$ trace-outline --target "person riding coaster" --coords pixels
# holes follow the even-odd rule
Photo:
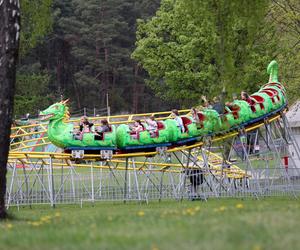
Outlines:
[[[133,125],[129,126],[130,132],[130,136],[131,134],[132,138],[137,139],[139,139],[139,132],[144,131],[145,129],[144,125],[142,124],[141,120],[135,120]]]
[[[105,133],[113,131],[112,130],[112,129],[107,120],[108,119],[102,119],[101,121],[101,125],[100,127],[95,129],[95,140],[103,140],[104,138]]]
[[[158,124],[156,120],[155,121],[155,117],[156,116],[152,115],[150,117],[145,119],[146,124],[147,126],[146,125],[146,130],[150,132],[151,137],[157,137],[158,135]]]
[[[89,121],[87,116],[82,116],[80,120],[79,131],[78,131],[74,133],[74,138],[80,140],[82,140],[82,138],[85,132],[86,133],[91,133],[93,128],[94,124],[90,122]]]

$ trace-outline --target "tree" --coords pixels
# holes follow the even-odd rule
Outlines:
[[[0,128],[0,204],[0,219],[5,218],[6,216],[5,202],[6,184],[7,161],[9,149],[9,140],[13,109],[13,101],[15,88],[16,72],[16,68],[18,56],[20,31],[20,23],[19,0],[1,0],[0,3],[0,121],[1,119]]]
[[[26,71],[23,68],[23,71],[18,71],[16,79],[16,89],[14,107],[14,115],[18,116],[24,114],[24,110],[28,113],[35,115],[38,114],[41,105],[46,106],[51,104],[50,100],[50,95],[48,92],[49,74],[42,72],[31,72],[30,70]]]
[[[105,108],[106,104],[106,94],[109,93],[109,102],[112,112],[142,112],[158,110],[164,110],[170,107],[169,103],[163,103],[161,99],[155,98],[152,90],[144,84],[148,75],[130,56],[134,48],[135,40],[136,18],[146,18],[153,15],[159,6],[160,0],[79,0],[52,0],[52,30],[46,36],[38,35],[36,40],[35,45],[23,53],[18,69],[17,86],[17,97],[16,114],[27,113],[24,103],[28,98],[23,97],[24,88],[19,88],[29,81],[31,74],[40,75],[49,74],[49,83],[44,85],[47,91],[52,94],[52,101],[56,101],[60,96],[71,97],[70,106],[76,110],[85,107]],[[49,12],[46,7],[50,5],[50,0],[42,1],[44,7],[35,5],[36,1],[24,0],[27,6],[22,5],[23,14],[29,17],[34,14],[29,11],[39,12],[45,15]],[[32,40],[27,33],[25,41],[21,36],[21,46]],[[26,26],[26,34],[29,29],[34,33],[36,25],[30,24],[28,29]],[[48,23],[48,17],[41,21]],[[26,21],[33,21],[33,18],[26,18]],[[31,103],[38,99],[31,97]],[[43,15],[36,15],[39,19]],[[27,4],[34,5],[30,8]],[[47,26],[43,24],[42,28]]]
[[[114,110],[118,107],[125,107],[128,105],[121,96],[124,94],[124,86],[131,84],[134,78],[134,63],[130,58],[135,35],[134,30],[135,17],[137,14],[134,5],[134,1],[130,0],[125,1],[121,0],[106,0],[102,1],[96,0],[89,0],[85,1],[79,0],[73,0],[72,4],[75,10],[73,16],[61,17],[59,25],[64,31],[64,39],[69,41],[71,48],[70,52],[73,58],[74,66],[73,79],[78,87],[81,101],[87,105],[94,106],[104,106],[106,102],[106,95],[109,94],[112,99],[112,107]]]
[[[41,1],[37,0],[22,0],[21,5],[22,20],[23,28],[21,33],[20,44],[20,49],[21,55],[25,55],[28,51],[36,46],[42,39],[52,28],[52,21],[51,10],[52,0],[45,0]]]
[[[218,1],[210,0],[203,1],[183,0],[163,0],[160,8],[154,17],[146,21],[139,21],[136,43],[137,47],[132,56],[146,69],[150,76],[149,84],[156,92],[167,100],[174,100],[179,99],[183,105],[190,106],[197,103],[201,94],[212,95],[218,95],[224,86],[230,92],[240,91],[242,88],[252,92],[257,85],[267,78],[266,72],[262,70],[273,57],[277,49],[276,40],[272,38],[274,27],[266,21],[265,17],[268,9],[267,1],[251,1],[251,5],[245,1],[235,0],[231,1],[223,0]]]
[[[280,74],[282,82],[287,84],[287,88],[289,99],[291,103],[299,99],[299,95],[300,87],[299,83],[300,79],[300,52],[299,54],[300,46],[300,2],[296,0],[272,0],[269,9],[269,13],[268,17],[269,21],[276,25],[276,35],[278,36],[279,40],[280,49],[277,54],[278,60],[280,67]]]
[[[40,71],[48,72],[49,77],[48,92],[57,94],[72,97],[72,105],[76,110],[85,106],[103,108],[106,104],[106,93],[109,93],[110,106],[113,112],[121,111],[142,112],[153,110],[164,109],[162,101],[157,98],[153,98],[153,92],[145,84],[144,78],[148,77],[146,73],[130,56],[134,48],[136,25],[136,18],[152,16],[159,5],[160,0],[112,0],[108,1],[94,0],[53,0],[53,31],[45,38],[43,43],[38,43],[36,47],[28,52],[21,62],[20,72],[34,67],[40,64]],[[22,95],[22,91],[18,91],[18,96]],[[38,75],[38,71],[33,71]]]
[[[46,79],[49,80],[49,75],[46,71],[40,72],[40,65],[35,61],[32,63],[27,63],[32,60],[32,50],[43,42],[43,39],[47,33],[51,31],[52,25],[52,19],[51,10],[52,0],[45,0],[41,1],[37,0],[22,0],[21,4],[22,26],[22,30],[20,34],[20,58],[18,64],[16,83],[16,90],[14,115],[18,115],[35,111],[34,106],[38,107],[43,101],[47,106],[48,102],[46,101],[47,97],[43,93],[49,93],[48,82],[45,82]],[[31,83],[36,86],[30,87]]]

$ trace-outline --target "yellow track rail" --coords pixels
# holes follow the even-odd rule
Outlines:
[[[133,161],[129,160],[127,170],[132,171],[140,171],[147,172],[145,171],[158,172],[163,172],[182,173],[184,167],[180,164],[170,163],[159,163],[149,162]],[[92,167],[96,169],[115,170],[126,170],[125,161],[121,160],[114,160],[108,161],[115,164],[113,165],[108,164],[104,165],[99,165],[84,163],[77,164],[70,161],[68,157],[56,157],[55,159],[63,161],[61,162],[52,162],[52,165],[57,168],[62,167],[69,167],[90,168]],[[17,164],[20,168],[31,169],[31,164],[37,165],[41,165],[46,166],[50,165],[49,160],[50,157],[33,157],[30,155],[26,155],[26,157],[23,155],[19,157],[9,157],[8,163],[13,164]],[[219,177],[222,173],[222,172],[227,174],[227,177],[232,178],[241,178],[245,176],[237,172],[232,171],[228,170],[221,170],[216,168],[212,168],[208,171]],[[185,168],[192,169],[200,169],[197,167],[189,166]],[[203,169],[203,170],[204,175],[209,173]],[[135,167],[132,166],[135,165]]]
[[[207,159],[210,169],[213,169],[216,173],[220,174],[224,173],[229,178],[239,179],[245,177],[252,177],[248,174],[246,174],[246,172],[238,167],[238,166],[228,161],[224,161],[222,157],[217,154],[207,150],[205,150],[206,154],[208,155],[208,159]],[[200,162],[204,162],[204,160],[202,156],[199,156],[197,157]],[[224,163],[228,165],[229,167],[227,168],[223,167]]]

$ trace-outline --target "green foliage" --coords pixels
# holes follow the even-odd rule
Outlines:
[[[14,110],[15,115],[22,115],[29,112],[36,114],[41,104],[45,102],[48,104],[47,97],[44,95],[48,93],[48,88],[49,76],[40,70],[40,65],[34,59],[29,60],[29,63],[25,61],[27,55],[31,56],[30,51],[37,46],[38,42],[43,42],[44,37],[52,30],[52,19],[51,10],[52,0],[21,0],[21,26],[20,49],[21,58],[19,67],[17,72],[16,87]],[[23,70],[25,66],[26,70]]]
[[[257,90],[257,86],[265,83],[268,78],[266,67],[271,60],[276,59],[279,63],[279,79],[288,84],[287,88],[290,101],[298,99],[300,75],[299,43],[299,1],[293,0],[255,0],[251,1],[241,0],[198,1],[192,0],[162,0],[160,9],[155,13],[161,0],[64,0],[42,1],[22,0],[22,50],[21,67],[39,64],[40,68],[35,73],[46,71],[49,76],[49,85],[45,86],[55,102],[61,94],[72,99],[73,109],[78,109],[84,106],[102,108],[106,105],[106,93],[109,93],[112,112],[127,111],[131,112],[169,109],[179,104],[189,107],[198,103],[202,94],[212,97],[219,94],[225,85],[229,98],[231,93],[244,89],[250,92]],[[164,103],[153,95],[166,98]],[[131,54],[141,65],[130,58]],[[136,49],[132,55],[136,38]],[[138,30],[135,34],[138,19]]]
[[[52,29],[52,21],[51,10],[52,0],[21,0],[21,17],[22,25],[20,43],[20,47],[21,55],[24,55],[30,49],[34,48],[37,44]]]
[[[38,52],[43,51],[46,57],[38,55],[41,65],[47,65],[47,70],[51,71],[51,80],[50,88],[52,92],[56,92],[72,98],[78,109],[84,106],[102,108],[106,106],[106,94],[109,93],[110,105],[113,111],[127,110],[132,108],[133,99],[140,103],[144,99],[151,99],[147,91],[144,87],[144,79],[145,73],[141,70],[136,70],[136,64],[130,57],[134,46],[135,38],[136,18],[140,16],[148,16],[153,14],[153,9],[157,8],[159,0],[151,1],[141,0],[137,1],[131,0],[107,0],[103,1],[97,0],[66,0],[64,1],[54,0],[53,9],[54,22],[53,31],[49,40]],[[134,89],[141,90],[135,93]]]
[[[299,86],[300,78],[300,52],[299,54],[300,46],[300,2],[296,0],[290,0],[288,1],[282,0],[271,1],[269,16],[269,21],[274,23],[276,27],[276,36],[278,37],[280,44],[280,50],[277,55],[279,64],[279,76],[283,82],[287,84],[287,88],[290,104],[299,99],[300,84]]]
[[[37,115],[40,108],[50,104],[50,101],[48,96],[47,87],[49,80],[49,75],[46,73],[22,73],[17,73],[16,83],[16,87],[17,91],[15,95],[15,105],[14,107],[15,115],[19,116],[25,113],[29,113],[33,115]]]
[[[267,12],[267,1],[252,1],[251,5],[245,1],[216,1],[208,0],[199,2],[190,0],[186,1],[163,0],[160,8],[152,19],[146,21],[140,20],[138,26],[136,48],[132,56],[140,62],[150,75],[149,85],[159,94],[169,101],[178,99],[187,106],[199,102],[201,94],[218,95],[223,87],[230,93],[245,89],[252,92],[258,83],[266,82],[267,76],[265,69],[268,63],[273,57],[276,50],[276,40],[272,39],[273,26],[266,23],[265,16]]]

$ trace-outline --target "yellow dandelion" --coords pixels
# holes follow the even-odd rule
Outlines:
[[[43,218],[42,216],[40,220],[44,222],[48,221],[52,218],[49,216],[43,216]]]
[[[193,216],[195,213],[193,209],[192,208],[188,208],[187,210],[186,208],[185,214],[187,214]]]
[[[31,225],[35,226],[39,226],[43,224],[40,222],[32,222]]]
[[[237,205],[236,203],[236,208],[240,209],[244,208],[244,205],[242,203],[238,203]]]
[[[200,207],[198,206],[196,206],[195,209],[195,211],[200,211]]]
[[[143,217],[145,215],[144,211],[139,211],[138,214],[138,216]]]
[[[10,224],[6,224],[6,228],[9,229],[13,228],[13,225],[9,223]]]
[[[150,250],[158,250],[160,249],[156,246],[152,246],[152,249]]]
[[[259,245],[254,245],[253,248],[253,250],[261,250],[263,248]]]
[[[226,207],[225,206],[221,206],[219,209],[220,212],[222,212],[226,210]]]
[[[56,212],[54,216],[56,217],[60,217],[62,215],[58,212]]]

